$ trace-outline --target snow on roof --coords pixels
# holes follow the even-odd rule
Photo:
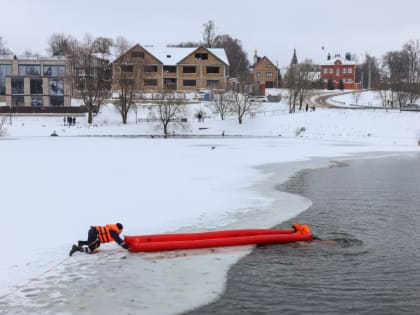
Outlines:
[[[45,60],[66,60],[66,57],[64,56],[30,56],[16,55],[10,54],[8,55],[0,55],[0,59],[3,60],[11,60],[15,59],[20,60],[40,60],[38,61]]]
[[[179,47],[143,47],[158,59],[165,65],[176,65],[186,57],[195,51],[198,47],[189,48]],[[224,48],[209,48],[208,50],[224,63],[229,64]]]
[[[337,62],[335,61],[339,61],[344,65],[355,65],[355,62],[350,60],[344,59],[340,57],[334,57],[321,64],[321,66],[329,65],[333,65]]]

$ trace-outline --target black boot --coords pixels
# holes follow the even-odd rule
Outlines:
[[[76,245],[73,245],[69,253],[69,256],[71,256],[77,251],[82,251],[84,250],[80,247]]]

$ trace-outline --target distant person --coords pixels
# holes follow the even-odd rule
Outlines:
[[[101,243],[105,243],[113,241],[117,242],[123,248],[128,250],[129,248],[128,244],[124,243],[124,241],[119,236],[123,229],[123,226],[120,222],[115,224],[108,224],[105,226],[91,226],[88,232],[88,237],[87,241],[78,241],[78,245],[73,245],[68,255],[71,256],[77,251],[84,252],[88,254],[94,253]]]
[[[308,112],[309,106],[307,102],[306,105],[306,112]]]
[[[73,126],[75,126],[76,122],[76,117],[74,117],[73,116],[72,121]]]
[[[67,118],[68,126],[71,126],[72,123],[72,119],[69,115]]]
[[[63,118],[64,126],[66,126],[66,122],[67,118],[64,116]]]

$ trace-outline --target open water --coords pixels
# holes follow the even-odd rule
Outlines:
[[[328,168],[301,171],[284,184],[275,188],[307,197],[313,202],[312,206],[290,221],[277,227],[288,228],[292,222],[309,224],[315,235],[324,240],[305,243],[261,246],[235,264],[229,271],[226,290],[220,298],[212,303],[192,311],[187,314],[398,314],[420,314],[420,156],[411,155],[378,159],[353,160],[345,163],[337,163]]]

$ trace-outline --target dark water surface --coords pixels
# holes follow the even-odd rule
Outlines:
[[[315,241],[308,243],[260,246],[229,270],[226,291],[219,300],[188,313],[193,314],[420,314],[420,156],[403,156],[390,158],[357,160],[325,169],[302,171],[277,189],[302,195],[312,200],[313,206],[289,222],[282,223],[280,227],[290,227],[291,222],[307,223],[318,237],[332,242]]]

